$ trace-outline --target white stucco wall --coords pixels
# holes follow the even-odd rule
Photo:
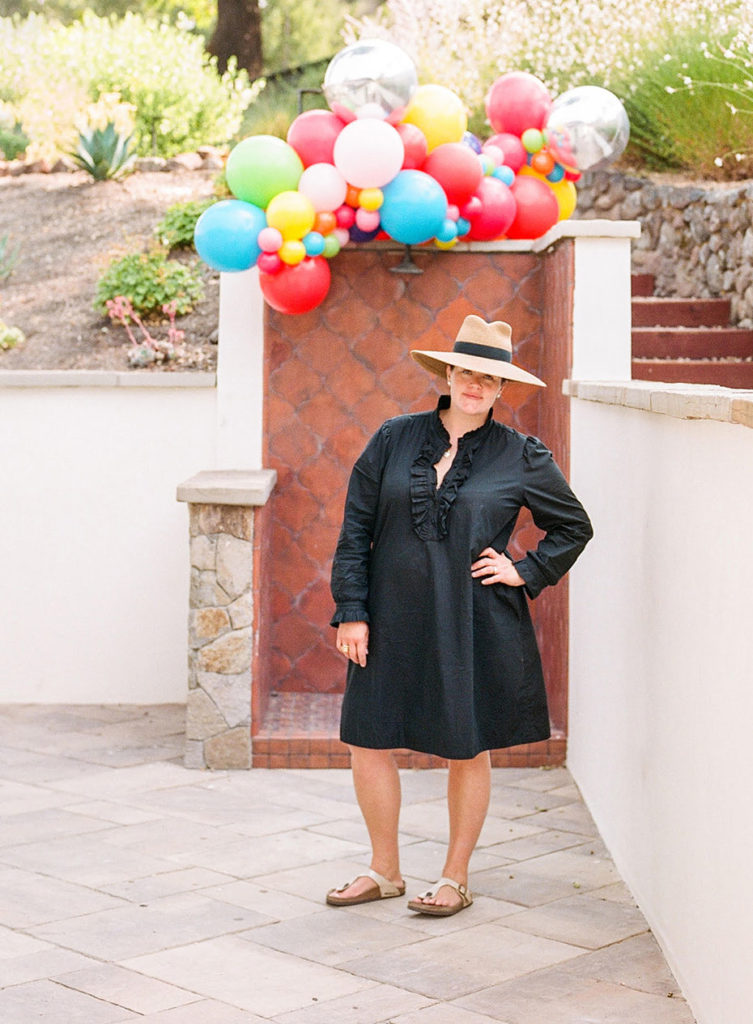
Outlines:
[[[572,402],[572,482],[594,520],[595,536],[570,578],[571,623],[569,765],[620,871],[648,919],[700,1024],[750,1024],[753,1001],[753,974],[751,970],[753,886],[752,746],[749,733],[753,712],[753,617],[750,610],[753,568],[753,430],[739,423],[681,418],[575,398]]]
[[[137,375],[84,375],[66,372],[62,376],[39,374],[38,386],[30,386],[34,375],[0,375],[0,479],[3,485],[0,506],[0,702],[103,703],[150,703],[185,701],[189,570],[187,509],[176,501],[176,485],[184,478],[215,463],[217,401],[211,375],[162,374],[162,386],[155,386],[154,374],[140,387]],[[115,384],[127,377],[127,387]]]

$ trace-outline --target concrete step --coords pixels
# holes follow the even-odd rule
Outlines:
[[[655,280],[654,275],[647,273],[631,274],[631,295],[635,297],[639,296],[644,297],[654,296]]]
[[[730,321],[731,305],[729,299],[709,299],[646,297],[638,297],[632,299],[631,303],[632,313],[632,326],[637,327],[669,326],[688,327],[713,326],[728,326]]]
[[[632,327],[632,358],[662,359],[667,358],[701,359],[735,358],[744,360],[753,357],[753,330],[730,327]]]
[[[654,381],[668,383],[713,384],[732,388],[753,389],[753,360],[719,359],[632,359],[632,379]]]

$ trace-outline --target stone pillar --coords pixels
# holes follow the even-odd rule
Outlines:
[[[177,500],[189,503],[190,533],[190,571],[187,714],[185,767],[220,769],[247,769],[251,767],[251,719],[255,614],[253,598],[254,526],[256,510],[266,503],[277,479],[275,470],[224,470],[201,472],[177,487]]]

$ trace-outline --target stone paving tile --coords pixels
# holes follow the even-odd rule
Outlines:
[[[507,785],[512,785],[525,789],[541,791],[559,791],[564,787],[572,787],[574,791],[573,799],[580,800],[580,795],[572,782],[571,776],[565,767],[553,767],[545,766],[536,770],[526,769],[505,769],[504,778]]]
[[[516,819],[536,813],[571,804],[579,798],[571,796],[567,797],[558,795],[553,791],[540,791],[511,786],[496,786],[490,800],[489,809],[490,813],[506,819]]]
[[[404,844],[401,848],[401,862],[404,872],[412,877],[422,879],[430,884],[440,877],[446,851],[444,844],[431,840],[415,841],[409,844]],[[485,870],[498,868],[511,862],[502,853],[499,845],[488,848],[479,848],[474,852],[471,862],[471,874]]]
[[[310,1006],[314,1003],[358,992],[370,985],[364,978],[259,946],[236,936],[224,936],[203,943],[160,952],[126,961],[121,965],[174,985],[193,990],[200,994],[267,1017]]]
[[[114,961],[243,930],[269,921],[267,917],[254,911],[230,906],[195,893],[185,893],[158,900],[147,906],[129,904],[114,909],[28,929],[32,934],[46,941],[59,944],[86,954]]]
[[[138,1018],[140,1024],[268,1024],[269,1018],[262,1018],[255,1014],[244,1011],[230,1005],[212,1000],[201,999],[188,1005],[143,1016]]]
[[[100,821],[60,808],[49,809],[15,814],[4,819],[0,833],[0,847],[15,846],[23,843],[51,839],[66,835],[79,835],[89,832],[101,831],[110,827],[110,823]]]
[[[154,1013],[163,1010],[185,1005],[196,1001],[195,994],[115,965],[107,964],[58,975],[56,981],[67,988],[84,993],[140,1014]]]
[[[0,990],[0,1019],[5,1024],[29,1024],[39,1022],[43,1024],[112,1024],[140,1019],[137,1015],[129,1011],[81,993],[69,990],[51,981],[43,980]]]
[[[103,800],[76,802],[68,805],[67,810],[73,813],[97,819],[106,823],[127,825],[162,820],[162,816],[157,811],[146,811],[141,808],[123,803],[118,804]]]
[[[120,900],[97,890],[45,876],[34,871],[0,867],[0,922],[10,927],[25,928],[67,918],[80,916],[121,906]]]
[[[563,969],[569,974],[606,981],[660,996],[674,998],[681,995],[680,989],[669,968],[654,936],[649,931],[635,936],[583,956],[567,964]]]
[[[390,985],[372,984],[356,993],[335,999],[331,999],[297,1010],[277,1015],[273,1019],[276,1024],[384,1024],[397,1020],[397,1015],[430,1005],[431,1001],[425,997]]]
[[[358,957],[419,941],[419,936],[403,927],[398,920],[383,922],[354,914],[334,912],[326,906],[321,912],[258,927],[239,935],[254,943],[332,967]]]
[[[202,868],[183,868],[152,876],[100,886],[100,890],[133,903],[148,903],[162,898],[180,893],[203,890],[206,896],[209,887],[217,886],[234,880],[229,876]]]
[[[552,828],[594,837],[598,836],[598,832],[591,816],[582,802],[571,802],[562,806],[530,815],[527,819],[528,824],[545,828]]]
[[[108,845],[88,834],[79,836],[69,836],[43,842],[31,843],[0,849],[0,863],[95,888],[99,885],[171,870],[176,866],[171,861]]]
[[[499,853],[503,857],[516,861],[526,860],[563,849],[580,845],[583,837],[571,832],[547,831],[537,830],[531,834],[509,839],[493,846],[487,847],[487,852],[491,854]]]
[[[598,1024],[693,1024],[693,1018],[684,1000],[653,995],[617,984],[592,978],[582,978],[569,974],[565,967],[552,970],[542,970],[458,999],[456,1005],[495,1017],[507,1024],[582,1024],[594,1022]]]
[[[597,949],[623,940],[646,931],[647,925],[645,919],[638,909],[624,904],[600,899],[597,892],[593,894],[583,894],[567,898],[506,917],[505,926],[541,936],[593,949]]]
[[[27,982],[48,979],[55,979],[60,975],[97,964],[95,960],[77,953],[48,944],[44,944],[45,948],[32,954],[4,959],[0,960],[0,989],[23,984]]]
[[[462,913],[467,926],[461,931],[427,939],[396,950],[372,955],[341,964],[343,968],[361,976],[395,984],[438,1000],[452,1000],[462,995],[488,987],[519,975],[575,957],[582,952],[576,947],[511,930],[498,923],[482,924],[473,927],[472,907]]]
[[[448,825],[446,807],[442,801],[429,801],[408,806],[402,811],[400,820],[402,832],[422,838],[443,842],[447,841]],[[523,823],[499,817],[492,814],[486,820],[479,842],[481,848],[502,842],[539,833],[542,829],[540,824],[529,824],[528,820]]]
[[[213,899],[238,907],[243,907],[265,915],[271,920],[280,921],[299,917],[316,911],[319,905],[323,905],[323,895],[317,891],[315,901],[298,897],[285,892],[248,881],[234,881],[224,884],[210,887],[202,890],[202,894]]]
[[[494,1018],[468,1010],[464,1010],[456,1005],[435,1004],[427,1008],[397,1016],[391,1019],[390,1024],[499,1024],[499,1018]]]
[[[11,816],[17,814],[24,814],[53,807],[58,807],[69,802],[64,794],[56,792],[43,786],[31,785],[21,782],[0,779],[0,803],[4,816]]]

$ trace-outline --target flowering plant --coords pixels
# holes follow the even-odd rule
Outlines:
[[[162,310],[169,320],[169,325],[166,338],[157,339],[152,334],[135,311],[131,302],[126,296],[119,295],[114,298],[106,301],[107,314],[113,323],[121,324],[125,329],[132,346],[128,356],[129,366],[142,367],[155,363],[162,363],[176,358],[180,353],[179,347],[185,336],[185,332],[176,328],[175,323],[177,304],[175,300],[163,305]],[[131,321],[137,326],[141,335],[140,339],[132,330]]]

